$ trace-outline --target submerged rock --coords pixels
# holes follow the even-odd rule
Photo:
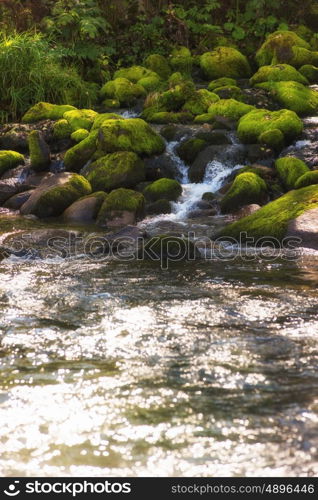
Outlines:
[[[195,260],[201,257],[200,253],[193,242],[188,239],[185,239],[168,235],[161,235],[155,236],[141,246],[138,252],[138,260],[146,260],[159,261],[166,264],[170,262],[180,262],[186,260]]]

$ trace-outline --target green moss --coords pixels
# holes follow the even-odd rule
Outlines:
[[[32,211],[32,213],[40,218],[55,217],[59,216],[73,203],[83,196],[90,194],[92,190],[88,181],[80,175],[74,174],[69,180],[68,182],[61,186],[56,186],[49,189],[40,196]]]
[[[43,102],[39,102],[27,111],[22,118],[22,123],[33,123],[42,120],[46,119],[57,120],[62,119],[65,112],[77,109],[73,106],[67,105],[57,105],[49,103]]]
[[[114,80],[119,79],[126,79],[133,83],[137,83],[140,80],[147,77],[152,76],[156,76],[155,72],[142,66],[138,66],[136,65],[127,68],[123,68],[119,70],[116,71],[114,75]]]
[[[162,93],[159,97],[157,104],[162,111],[179,111],[187,101],[195,96],[195,87],[193,83],[189,81],[185,81],[181,84],[179,84],[169,90]]]
[[[162,178],[147,186],[144,191],[144,195],[146,199],[153,202],[161,199],[165,199],[171,201],[176,201],[182,193],[182,187],[178,181],[171,179],[166,178]]]
[[[85,139],[89,136],[89,131],[85,129],[79,129],[77,130],[71,134],[71,139],[77,143],[78,143]]]
[[[145,208],[145,200],[143,194],[132,190],[123,188],[117,189],[108,194],[101,208],[97,218],[97,222],[101,224],[108,220],[112,218],[112,212],[120,212],[127,211],[136,214],[136,218],[139,219],[143,217]]]
[[[253,144],[259,141],[261,134],[266,131],[276,129],[280,130],[283,133],[286,144],[290,143],[300,135],[301,135],[303,128],[303,124],[300,118],[293,111],[285,110],[274,111],[272,112],[262,109],[256,109],[245,115],[240,120],[237,128],[239,139],[244,143],[249,143]]]
[[[186,260],[193,260],[201,257],[193,242],[189,240],[169,235],[162,235],[158,235],[150,239],[138,253],[139,258],[144,259],[149,259],[154,261],[159,260],[166,260],[179,262]]]
[[[318,184],[318,170],[314,170],[316,171],[310,171],[305,173],[299,177],[295,183],[295,188],[298,189],[308,186],[316,184]]]
[[[60,119],[54,123],[53,130],[53,137],[58,140],[67,139],[69,138],[72,132],[71,126],[70,125],[67,120],[63,119]]]
[[[238,241],[240,240],[240,234],[245,241],[245,237],[254,238],[256,244],[259,238],[274,238],[281,242],[286,235],[289,222],[301,215],[306,211],[318,207],[318,186],[314,185],[300,189],[291,191],[279,198],[263,207],[251,215],[225,227],[218,235],[227,238],[233,238]]]
[[[132,119],[112,120],[105,121],[99,130],[98,143],[98,149],[106,153],[110,153],[118,151],[132,151],[142,156],[149,156],[162,153],[165,149],[165,144],[163,138],[152,129],[144,120],[137,118]]]
[[[102,114],[98,114],[98,115],[95,119],[91,130],[93,131],[100,128],[105,121],[117,119],[123,119],[123,117],[121,115],[113,113],[104,113]]]
[[[299,37],[306,41],[310,43],[313,33],[312,30],[303,24],[297,26],[297,28],[293,30]]]
[[[265,201],[267,194],[267,188],[264,180],[254,173],[250,172],[246,172],[238,175],[233,182],[230,188],[221,201],[221,209],[222,213],[228,213],[237,211],[245,205],[255,203],[260,204]]]
[[[277,31],[269,35],[256,54],[256,60],[259,66],[264,66],[279,63],[285,63],[290,64],[294,56],[292,49],[294,47],[298,47],[303,48],[309,51],[310,49],[310,45],[295,33],[291,31]]]
[[[174,72],[179,72],[185,75],[191,75],[192,68],[193,64],[193,59],[191,53],[189,49],[185,47],[180,47],[173,50],[169,60],[171,66]]]
[[[309,172],[309,168],[303,161],[297,158],[291,157],[285,157],[283,158],[279,158],[275,163],[275,167],[277,171],[278,175],[284,186],[288,190],[294,189],[296,181],[302,176],[308,172]]]
[[[201,89],[196,91],[192,97],[188,100],[186,102],[183,107],[183,110],[190,113],[194,115],[200,115],[207,112],[210,105],[220,100],[220,98],[214,93],[210,92],[205,89]]]
[[[270,130],[266,130],[260,134],[259,138],[258,139],[259,143],[263,144],[275,150],[276,151],[280,151],[284,146],[284,134],[278,129],[272,129]]]
[[[307,64],[300,67],[299,71],[311,84],[316,83],[318,82],[318,67],[308,64]]]
[[[245,98],[243,93],[239,87],[235,86],[224,86],[222,87],[216,88],[214,92],[217,95],[222,99],[228,99],[232,98],[238,101],[244,101]]]
[[[203,150],[207,145],[207,141],[195,138],[192,138],[181,143],[178,147],[177,152],[180,158],[186,163],[190,165],[193,163],[199,152]]]
[[[204,114],[196,116],[194,119],[194,122],[200,124],[208,123],[210,124],[214,124],[215,122],[215,114],[205,113]]]
[[[318,52],[308,50],[304,48],[300,47],[292,47],[291,52],[292,52],[292,56],[290,57],[289,61],[285,61],[299,69],[301,66],[309,64],[316,65],[318,64]]]
[[[224,117],[229,119],[235,121],[239,120],[242,116],[250,112],[254,107],[238,101],[234,99],[222,99],[215,103],[210,106],[208,110],[209,122],[217,117]],[[196,118],[198,118],[198,122],[200,122],[200,116]]]
[[[171,69],[166,59],[166,58],[161,55],[157,54],[151,54],[153,55],[148,56],[146,60],[145,61],[145,66],[150,70],[158,74],[163,80],[167,80],[171,74]]]
[[[63,118],[67,120],[70,125],[73,133],[74,132],[80,129],[84,129],[89,131],[91,129],[95,119],[98,115],[98,113],[90,109],[82,109],[80,110],[76,110],[68,111],[64,113]]]
[[[289,109],[301,116],[315,113],[318,108],[318,92],[315,91],[297,82],[281,82],[269,82],[256,85],[270,91],[271,96],[282,106],[287,109]]]
[[[95,152],[97,148],[97,143],[98,131],[96,130],[91,132],[90,132],[89,136],[76,145],[69,149],[66,153],[64,157],[64,163],[66,170],[78,172],[82,169],[87,162],[91,159]]]
[[[143,78],[138,81],[138,85],[141,85],[147,92],[148,93],[154,91],[158,89],[162,86],[162,81],[157,74],[153,76],[150,76]]]
[[[249,77],[251,72],[249,64],[245,56],[235,49],[230,47],[218,47],[214,50],[203,54],[200,59],[200,64],[204,77],[210,80],[216,79],[222,77],[235,78],[244,78]]]
[[[146,91],[141,85],[133,83],[128,79],[124,78],[115,78],[117,79],[108,82],[102,87],[101,92],[101,97],[108,99],[114,99],[120,102],[121,105],[126,105],[128,106],[135,103],[136,99],[146,96]]]
[[[23,165],[25,161],[23,155],[14,151],[8,150],[0,150],[0,176],[1,176],[8,170],[16,167],[19,165]]]
[[[48,146],[44,140],[42,135],[38,130],[34,130],[29,133],[28,138],[28,144],[32,169],[36,171],[41,171],[47,169],[49,166],[51,161],[50,156],[50,151]]]
[[[170,214],[171,212],[171,205],[169,201],[165,199],[161,199],[147,205],[147,210],[146,208],[147,215],[151,215]]]
[[[287,64],[275,64],[277,65],[263,66],[251,77],[250,81],[251,85],[271,81],[292,81],[300,83],[305,85],[309,83],[305,76],[295,69],[294,67]]]
[[[168,112],[162,111],[160,112],[155,112],[150,114],[148,120],[150,122],[159,124],[180,123],[187,123],[192,121],[193,117],[191,113],[183,112]]]
[[[208,88],[209,91],[214,92],[215,89],[226,86],[236,86],[237,84],[236,80],[232,78],[225,77],[221,77],[214,80],[209,83]]]
[[[110,191],[119,187],[132,188],[140,182],[145,181],[145,168],[144,163],[134,152],[119,152],[107,155],[99,159],[90,165],[87,177],[92,186],[93,190]]]
[[[169,77],[168,82],[169,89],[170,88],[172,88],[176,86],[177,85],[183,84],[186,81],[191,81],[188,76],[182,75],[183,74],[179,72],[175,72]]]

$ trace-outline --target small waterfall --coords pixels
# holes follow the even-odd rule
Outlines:
[[[179,173],[177,177],[183,188],[183,193],[178,202],[172,203],[172,208],[173,212],[167,216],[159,216],[162,218],[173,220],[182,220],[186,218],[189,213],[201,199],[204,192],[217,192],[222,186],[227,177],[235,170],[240,168],[244,165],[233,165],[233,159],[229,160],[229,155],[225,155],[224,161],[218,160],[212,160],[207,165],[204,178],[202,183],[190,183],[188,173],[189,167],[180,159],[175,150],[180,143],[176,141],[167,143],[166,151],[175,164]],[[233,145],[229,147],[241,147],[236,143],[234,138],[231,137]],[[184,139],[183,137],[180,142]]]
[[[128,119],[132,118],[136,118],[140,116],[140,113],[135,110],[131,109],[127,110],[120,111],[122,110],[116,111],[116,114],[118,114],[122,116],[123,118]]]

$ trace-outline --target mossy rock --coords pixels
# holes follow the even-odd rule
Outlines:
[[[33,170],[38,171],[46,170],[49,166],[51,162],[50,154],[50,150],[41,133],[37,130],[34,130],[29,133],[28,140],[28,144],[30,156],[31,166]]]
[[[220,97],[220,99],[230,99],[232,98],[238,101],[242,101],[244,102],[245,97],[242,91],[239,87],[235,86],[231,86],[227,85],[229,86],[224,86],[214,89],[214,93]]]
[[[314,170],[316,171],[310,171],[305,173],[299,177],[295,183],[295,188],[298,189],[308,186],[318,184],[318,170]]]
[[[98,114],[94,121],[93,125],[91,130],[93,131],[98,129],[101,128],[102,124],[106,121],[111,120],[122,119],[124,118],[120,115],[115,113],[104,113],[102,114]]]
[[[147,205],[146,210],[147,215],[151,215],[170,214],[171,212],[171,205],[169,201],[165,199],[161,199]]]
[[[152,75],[154,76],[149,76],[141,79],[138,81],[138,85],[142,86],[146,91],[147,93],[155,91],[159,89],[162,85],[162,81],[158,75]]]
[[[179,72],[175,72],[171,74],[168,80],[168,87],[171,88],[175,87],[177,85],[181,85],[186,81],[191,81],[191,77],[188,75],[183,75],[183,74]]]
[[[95,119],[98,115],[98,113],[90,109],[82,109],[80,110],[76,110],[68,111],[64,113],[63,118],[67,120],[70,125],[72,132],[74,132],[80,129],[84,129],[88,131],[92,128]]]
[[[163,234],[152,237],[138,252],[138,258],[161,262],[168,266],[168,262],[178,262],[186,260],[195,260],[200,258],[200,254],[194,243],[191,240]]]
[[[196,91],[192,97],[188,100],[187,100],[183,106],[183,111],[188,112],[194,115],[200,115],[207,112],[207,111],[212,104],[220,100],[219,96],[205,89],[201,89]]]
[[[77,143],[81,142],[89,136],[89,131],[85,129],[78,129],[71,134],[71,139]]]
[[[199,152],[203,150],[207,146],[207,142],[198,138],[193,138],[183,142],[179,145],[177,149],[177,153],[182,160],[189,165],[191,165],[197,156]]]
[[[246,172],[238,175],[234,180],[230,188],[221,201],[221,209],[222,213],[229,213],[237,211],[245,205],[252,204],[262,204],[266,200],[267,194],[267,189],[266,184],[263,179],[254,173],[250,172]]]
[[[306,87],[300,83],[294,82],[281,82],[270,82],[259,84],[256,86],[268,90],[275,101],[277,101],[281,106],[294,112],[301,116],[313,114],[318,110],[318,92]]]
[[[236,49],[229,47],[218,47],[212,51],[204,53],[200,59],[200,64],[202,72],[206,79],[211,80],[223,77],[233,78],[233,79],[250,77],[251,71],[247,58]]]
[[[299,69],[302,65],[309,64],[314,64],[318,59],[318,53],[310,50],[310,44],[298,36],[295,32],[289,31],[277,31],[269,35],[261,47],[256,54],[256,60],[259,66],[264,66],[274,64],[286,63]]]
[[[179,127],[178,127],[174,124],[167,124],[160,129],[160,135],[161,135],[169,142],[174,141],[178,135]]]
[[[159,54],[150,54],[145,61],[145,67],[159,75],[161,79],[165,80],[169,80],[168,79],[171,74],[171,69],[168,63],[166,58]]]
[[[76,110],[75,106],[67,105],[58,105],[45,102],[39,102],[27,111],[22,118],[22,123],[33,123],[42,120],[50,119],[53,120],[58,120],[63,118],[64,113],[72,110]]]
[[[143,194],[139,192],[130,189],[121,188],[114,190],[108,194],[105,200],[102,205],[97,218],[97,223],[102,224],[108,221],[113,217],[113,213],[117,214],[123,212],[129,212],[135,214],[136,219],[142,219],[144,215],[145,209],[145,200]]]
[[[119,104],[128,106],[134,104],[138,98],[145,97],[146,93],[145,88],[138,84],[133,83],[129,80],[125,78],[115,78],[117,79],[108,82],[102,87],[101,92],[101,97],[108,99],[115,99],[121,103]]]
[[[91,223],[95,221],[100,211],[101,207],[107,196],[105,192],[99,191],[101,192],[95,192],[87,196],[81,197],[66,209],[63,214],[63,220],[66,222],[76,223],[80,224]]]
[[[193,121],[193,116],[191,113],[185,112],[172,112],[162,111],[160,112],[155,112],[151,114],[148,120],[148,121],[152,123],[163,124],[169,124],[173,123],[178,124],[176,123],[184,124]]]
[[[243,143],[247,143],[254,144],[258,142],[262,133],[269,130],[277,129],[281,131],[284,136],[285,144],[288,144],[301,135],[303,128],[303,124],[300,118],[292,111],[283,109],[278,111],[271,112],[264,109],[255,109],[242,117],[239,122],[237,130],[239,138]]]
[[[181,196],[182,192],[182,186],[178,181],[171,179],[166,178],[162,178],[152,183],[145,188],[144,193],[145,198],[149,201],[153,202],[164,199],[171,201],[176,201]]]
[[[205,117],[205,115],[200,115],[195,118],[195,122],[200,123],[205,123],[203,122],[212,123],[218,117],[224,117],[229,119],[235,121],[239,120],[242,116],[248,113],[255,108],[252,106],[238,101],[234,99],[223,99],[215,103],[210,106],[207,113],[208,117]]]
[[[53,130],[53,138],[59,140],[68,139],[72,133],[72,130],[70,125],[68,121],[64,119],[60,119],[54,123]]]
[[[89,166],[89,171],[87,177],[94,191],[111,191],[120,187],[129,188],[133,188],[139,183],[145,180],[145,168],[144,163],[135,153],[126,151],[113,153],[100,158]]]
[[[276,160],[275,165],[278,175],[286,190],[290,190],[295,188],[296,181],[305,174],[309,172],[308,166],[301,160],[297,158],[293,157],[283,157]]]
[[[274,81],[292,81],[300,83],[305,85],[308,84],[308,80],[301,72],[296,70],[294,67],[287,64],[277,64],[275,65],[263,66],[252,76],[250,80],[250,84],[253,85],[265,82]]]
[[[87,179],[77,174],[64,173],[54,175],[43,181],[38,188],[35,189],[28,200],[21,208],[21,213],[24,215],[33,214],[40,218],[55,217],[60,216],[70,205],[83,196],[91,194],[92,189]]]
[[[237,86],[237,82],[235,79],[226,77],[221,77],[211,81],[208,86],[208,90],[212,92],[221,87],[228,86]]]
[[[277,247],[286,236],[289,222],[301,215],[308,210],[318,207],[318,184],[291,191],[276,200],[269,203],[254,213],[242,219],[227,226],[219,232],[218,236],[227,239],[231,238],[239,242],[243,237],[243,241],[247,238],[254,238],[255,245],[264,243],[264,239],[266,240],[277,241]]]
[[[284,134],[278,129],[272,129],[270,130],[266,130],[260,134],[258,138],[258,142],[278,152],[282,150],[285,144],[284,141]]]
[[[313,33],[311,29],[307,26],[303,24],[302,24],[293,29],[293,30],[298,36],[309,43],[313,35]]]
[[[308,64],[307,64],[300,67],[299,71],[307,80],[310,84],[318,83],[318,67]]]
[[[98,139],[98,150],[106,153],[110,153],[120,151],[132,151],[142,156],[150,156],[162,153],[165,149],[165,143],[162,137],[153,130],[144,120],[137,118],[131,118],[133,119],[109,120],[104,122],[99,130]]]
[[[79,172],[84,166],[93,156],[97,148],[98,129],[90,132],[89,136],[68,150],[65,154],[64,159],[64,163],[66,170],[77,172]]]
[[[113,78],[114,80],[119,79],[126,79],[133,83],[138,83],[141,79],[146,78],[150,76],[158,76],[155,72],[145,67],[136,65],[126,68],[122,68],[116,71]]]
[[[232,142],[228,134],[225,130],[219,129],[214,129],[210,131],[201,131],[196,134],[195,139],[199,139],[203,140],[206,144],[207,145],[228,145],[232,144]]]
[[[179,72],[184,75],[191,75],[193,63],[193,59],[190,50],[184,46],[173,49],[169,61],[171,67],[174,72]]]
[[[5,172],[18,166],[19,165],[24,165],[25,161],[23,155],[17,152],[9,150],[0,150],[0,176],[2,176]]]
[[[189,99],[193,98],[196,94],[195,91],[195,87],[193,83],[189,81],[186,81],[182,83],[175,86],[169,90],[162,93],[159,98],[158,103],[162,110],[171,111],[179,111]]]

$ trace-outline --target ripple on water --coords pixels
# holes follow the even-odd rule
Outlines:
[[[318,374],[317,367],[318,298],[316,292],[318,268],[312,260],[296,263],[280,261],[271,266],[259,260],[248,262],[204,262],[174,265],[168,271],[160,271],[154,263],[129,264],[117,262],[92,262],[84,260],[58,263],[42,262],[5,261],[1,264],[0,305],[1,359],[0,410],[1,474],[6,475],[91,475],[129,476],[140,475],[240,476],[317,475]]]

